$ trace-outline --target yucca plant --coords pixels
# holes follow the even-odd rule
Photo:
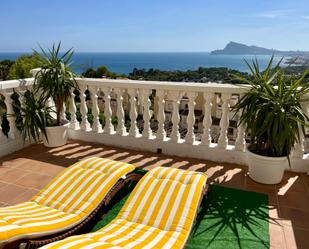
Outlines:
[[[244,124],[251,135],[250,138],[249,150],[254,153],[259,155],[273,157],[280,157],[289,156],[296,142],[300,142],[301,137],[301,133],[305,134],[305,128],[307,125],[308,117],[302,107],[303,101],[308,101],[309,84],[303,81],[309,73],[307,70],[301,76],[289,75],[285,75],[280,67],[282,59],[273,67],[273,62],[274,58],[273,55],[264,71],[260,70],[257,58],[250,64],[246,61],[251,73],[251,78],[244,78],[237,75],[236,79],[242,83],[249,84],[248,91],[234,107],[235,112],[240,114],[240,124]]]
[[[35,82],[34,87],[39,90],[41,94],[43,94],[46,99],[52,98],[55,104],[56,114],[56,118],[55,122],[47,124],[50,126],[58,126],[62,125],[61,114],[63,111],[63,107],[66,102],[70,99],[72,89],[78,89],[77,83],[75,79],[75,75],[71,68],[71,60],[74,53],[72,48],[62,54],[60,53],[61,43],[60,41],[56,47],[55,43],[50,50],[46,51],[41,47],[39,48],[41,49],[40,53],[34,49],[34,54],[38,56],[42,59],[43,63],[41,69],[37,74],[35,78]]]
[[[22,121],[20,123],[20,131],[25,142],[27,138],[36,142],[40,140],[40,133],[48,140],[46,132],[46,128],[47,124],[51,122],[52,118],[52,114],[53,110],[49,107],[46,106],[46,100],[44,96],[39,94],[35,91],[31,91],[27,90],[24,94],[18,93],[22,96],[22,100],[20,103],[14,102],[13,105],[14,109],[17,110],[19,117]]]

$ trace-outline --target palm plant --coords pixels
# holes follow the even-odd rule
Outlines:
[[[43,95],[38,95],[36,91],[31,91],[27,90],[24,94],[19,93],[22,97],[22,103],[13,102],[13,106],[15,110],[17,110],[19,117],[23,120],[20,123],[20,129],[23,139],[25,140],[28,138],[34,141],[38,141],[40,138],[40,134],[43,134],[48,141],[48,138],[46,132],[46,128],[47,124],[51,122],[52,118],[52,111],[51,107],[46,107],[46,100]]]
[[[61,125],[61,114],[63,111],[64,104],[68,101],[71,95],[71,89],[78,89],[77,83],[75,79],[75,75],[70,67],[71,63],[71,59],[74,53],[72,48],[60,55],[61,42],[59,42],[57,46],[54,44],[51,49],[48,49],[48,52],[40,47],[41,53],[34,51],[34,54],[38,56],[42,59],[43,63],[41,69],[35,78],[35,82],[34,87],[39,90],[44,95],[46,99],[50,98],[54,100],[56,112],[56,119],[54,124],[49,123],[48,125],[53,125],[57,126]]]
[[[280,67],[282,59],[273,67],[273,58],[272,56],[265,71],[261,72],[257,59],[250,64],[246,61],[252,75],[250,79],[239,76],[235,76],[241,83],[249,84],[248,91],[234,107],[234,110],[240,114],[240,124],[246,125],[247,129],[250,133],[250,143],[248,149],[252,152],[262,156],[277,157],[287,156],[289,158],[290,153],[296,143],[301,141],[301,135],[305,133],[305,128],[307,125],[308,117],[302,107],[302,103],[308,100],[307,95],[309,91],[309,83],[304,82],[305,77],[309,75],[309,71],[305,71],[301,76],[288,76],[283,73]]]

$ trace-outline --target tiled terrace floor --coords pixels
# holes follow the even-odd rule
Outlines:
[[[207,172],[209,179],[209,183],[216,183],[231,187],[264,193],[269,196],[270,215],[271,219],[270,224],[270,232],[271,248],[278,249],[309,248],[309,176],[304,174],[299,174],[286,172],[282,184],[269,186],[256,183],[247,176],[247,171],[246,167],[232,164],[221,163],[156,154],[122,149],[96,144],[90,144],[85,142],[75,141],[70,141],[70,143],[62,147],[53,149],[47,148],[40,144],[36,144],[0,159],[0,206],[12,205],[27,200],[31,197],[65,167],[66,167],[79,160],[91,156],[99,156],[129,162],[138,167],[148,169],[160,165]]]

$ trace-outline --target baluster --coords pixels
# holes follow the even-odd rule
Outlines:
[[[147,89],[143,89],[139,92],[141,92],[142,103],[143,107],[143,118],[144,122],[142,136],[145,138],[150,138],[152,135],[152,131],[150,125],[150,121],[151,117],[150,108],[151,102],[149,98],[150,93],[151,95],[151,90]]]
[[[204,145],[209,146],[211,142],[211,135],[210,130],[211,132],[212,118],[212,108],[213,104],[212,103],[214,96],[214,94],[210,92],[206,92],[203,94],[205,101],[204,109],[203,128],[204,126],[201,142]]]
[[[169,95],[173,102],[173,106],[172,121],[173,126],[170,138],[171,136],[171,141],[178,143],[180,139],[179,126],[180,119],[179,112],[179,106],[182,96],[181,92],[177,91],[171,91],[169,94]]]
[[[71,90],[71,96],[70,103],[69,107],[70,115],[71,118],[69,127],[74,130],[78,130],[80,127],[79,123],[76,116],[76,111],[77,111],[75,103],[75,97],[74,90]]]
[[[238,121],[237,133],[237,137],[235,143],[235,150],[241,151],[245,151],[246,147],[245,132],[246,128],[244,124],[240,124],[240,121]],[[238,119],[241,116],[242,112],[241,110],[241,114],[237,114]],[[239,98],[240,99],[244,96],[242,95],[240,95]]]
[[[7,142],[7,138],[3,132],[2,127],[2,121],[3,121],[1,117],[0,128],[0,144],[6,143]]]
[[[52,118],[56,120],[57,119],[56,110],[55,104],[53,99],[50,97],[47,99],[46,106],[51,110],[52,110],[51,114],[50,115]]]
[[[227,138],[229,123],[229,102],[231,94],[227,93],[222,93],[221,98],[223,102],[222,107],[222,114],[220,122],[220,135],[218,141],[218,147],[226,149],[226,148],[228,144],[228,136]]]
[[[104,94],[104,110],[105,120],[104,133],[109,134],[111,134],[110,135],[115,133],[114,128],[114,127],[111,120],[112,120],[111,100],[111,88],[109,87],[103,87],[102,90]]]
[[[119,88],[117,88],[115,92],[116,92],[117,98],[117,117],[118,121],[116,134],[123,136],[126,134],[126,129],[124,119],[123,101],[123,89]]]
[[[304,135],[300,126],[299,124],[300,141],[296,143],[293,150],[292,151],[292,156],[295,158],[303,158],[303,157],[305,150],[304,146],[305,140],[305,135]],[[309,103],[307,101],[302,103],[302,107],[305,113],[308,115],[308,107]]]
[[[85,92],[87,87],[85,86],[80,86],[80,95],[81,101],[80,110],[82,118],[81,125],[80,123],[80,128],[85,131],[91,131],[90,124],[88,121],[88,110],[86,102],[86,96]]]
[[[7,138],[3,132],[2,127],[3,118],[1,115],[0,120],[0,144],[4,144],[3,143],[7,142]],[[1,98],[1,94],[0,96]]]
[[[13,106],[13,102],[11,98],[11,95],[14,93],[12,92],[5,92],[4,94],[5,98],[5,102],[7,111],[6,110],[7,116],[7,121],[8,119],[10,129],[9,130],[8,137],[11,139],[16,139],[20,137],[20,134],[18,130],[17,129],[15,121]]]
[[[128,89],[128,93],[130,98],[130,118],[131,122],[129,131],[129,135],[133,137],[138,137],[139,135],[139,131],[137,125],[137,120],[136,122],[137,116],[137,98],[136,100],[137,90],[135,89]]]
[[[194,127],[195,119],[195,115],[194,111],[196,103],[195,102],[196,96],[197,98],[197,93],[195,92],[188,92],[187,95],[189,102],[188,104],[189,110],[187,118],[187,133],[185,137],[185,142],[191,144],[193,144],[195,141]]]
[[[64,102],[63,107],[63,109],[61,113],[61,119],[62,121],[66,121],[67,123],[68,119],[66,117],[66,106]]]
[[[166,138],[166,132],[164,127],[165,117],[165,98],[166,94],[164,90],[158,90],[157,89],[156,94],[158,98],[158,114],[157,118],[158,122],[157,139],[164,141]]]
[[[92,106],[93,121],[92,130],[94,132],[101,133],[102,131],[102,127],[99,118],[99,112],[98,101],[98,97],[97,93],[98,91],[98,87],[94,86],[90,87],[91,92]]]

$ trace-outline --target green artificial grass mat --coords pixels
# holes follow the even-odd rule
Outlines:
[[[217,185],[210,185],[208,195],[203,200],[194,225],[186,246],[187,249],[251,249],[269,249],[268,196],[263,194],[224,187]],[[111,208],[103,219],[96,224],[92,231],[96,231],[103,227],[115,218],[130,194],[127,194],[116,203]]]

